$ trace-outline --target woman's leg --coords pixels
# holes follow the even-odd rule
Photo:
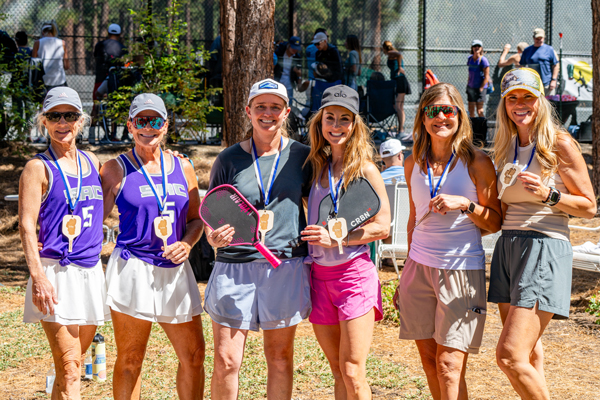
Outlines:
[[[174,348],[179,360],[177,375],[177,390],[179,398],[183,400],[199,400],[203,399],[205,378],[204,368],[205,350],[205,343],[203,335],[202,323],[200,315],[193,317],[192,321],[186,323],[176,324],[170,324],[162,323],[160,324],[166,333]]]
[[[341,334],[340,325],[323,325],[313,324],[313,328],[316,337],[329,362],[333,377],[334,377],[334,396],[335,400],[347,400],[346,388],[340,367],[340,346]]]
[[[468,395],[465,377],[465,370],[468,353],[449,347],[437,345],[437,374],[442,400],[468,400]]]
[[[398,120],[398,133],[400,133],[404,132],[405,116],[404,105],[405,97],[405,93],[400,93],[396,95],[396,109]]]
[[[468,102],[469,114],[469,116],[473,118],[477,116],[475,112],[476,104],[478,103],[474,102]]]
[[[93,325],[87,325],[83,326],[79,326],[79,337],[81,352],[82,355],[85,355],[91,344],[95,335],[97,326]]]
[[[484,117],[484,102],[482,101],[476,103],[477,107],[477,112],[479,117]]]
[[[440,385],[437,372],[437,351],[438,345],[434,339],[425,339],[423,340],[416,340],[415,342],[420,355],[423,368],[427,378],[429,389],[434,400],[441,400],[442,397]]]
[[[554,314],[538,310],[537,305],[531,309],[521,307],[511,306],[506,314],[504,326],[497,346],[496,353],[497,362],[502,371],[507,375],[513,387],[522,398],[526,400],[550,399],[549,394],[543,375],[532,364],[532,354],[537,346],[541,336]],[[539,358],[534,358],[537,363]]]
[[[239,373],[243,357],[245,344],[248,332],[247,330],[243,330],[231,328],[224,326],[212,321],[214,341],[214,369],[211,381],[211,395],[213,400],[232,400],[236,399],[238,395]]]
[[[75,325],[70,325],[66,326],[53,322],[48,322],[42,321],[42,326],[48,339],[54,361],[56,376],[51,396],[52,400],[65,399],[71,399],[76,400],[80,399],[81,350],[79,326]]]
[[[296,325],[282,329],[268,330],[263,331],[264,341],[264,350],[268,368],[267,391],[267,397],[271,400],[287,400],[291,399],[293,386],[293,364],[294,340],[296,329]]]
[[[151,329],[152,323],[148,321],[138,319],[111,309],[111,313],[117,350],[117,358],[115,364],[113,376],[113,393],[115,400],[119,400],[140,399],[141,383],[141,369]]]

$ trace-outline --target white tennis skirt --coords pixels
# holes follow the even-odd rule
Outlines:
[[[23,321],[27,323],[36,323],[41,321],[54,322],[63,325],[102,325],[106,321],[110,321],[110,311],[106,303],[107,289],[101,261],[91,268],[84,268],[71,263],[64,267],[59,265],[59,260],[40,258],[45,274],[57,293],[58,303],[54,305],[54,315],[44,314],[32,303],[32,279],[30,278],[27,285]]]
[[[136,318],[153,322],[169,323],[173,324],[189,322],[194,316],[199,315],[203,312],[200,293],[190,264],[187,260],[177,267],[171,268],[158,267],[143,261],[132,255],[127,261],[120,257],[122,248],[115,247],[108,262],[106,273],[107,287],[107,304],[113,310]]]

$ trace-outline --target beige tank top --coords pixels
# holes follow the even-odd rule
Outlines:
[[[501,230],[528,230],[540,232],[553,238],[570,241],[570,232],[568,227],[569,215],[555,207],[550,207],[545,204],[541,200],[525,190],[521,182],[517,180],[515,184],[505,189],[502,199],[508,206]],[[562,193],[569,193],[559,174],[556,173],[543,181],[545,185],[554,187]],[[518,164],[523,167],[528,163],[533,147],[533,143],[523,147],[519,147],[518,158]],[[541,166],[535,156],[527,171],[541,176]],[[510,161],[512,161],[514,150],[514,143],[508,151]],[[501,188],[498,175],[498,191]]]

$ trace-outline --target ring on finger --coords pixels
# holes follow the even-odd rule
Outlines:
[[[436,204],[436,207],[439,211],[441,208],[440,204]]]

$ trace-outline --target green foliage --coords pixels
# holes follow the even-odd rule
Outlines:
[[[400,323],[399,318],[399,312],[394,306],[393,301],[393,297],[395,293],[398,282],[397,280],[393,280],[382,284],[381,290],[382,294],[383,306],[383,320],[399,326]]]
[[[129,75],[120,82],[128,82],[111,94],[106,102],[108,116],[122,123],[126,121],[130,104],[136,95],[142,93],[154,93],[162,98],[168,110],[174,114],[170,119],[170,132],[173,137],[177,123],[177,131],[202,131],[206,124],[206,115],[212,111],[221,109],[210,105],[209,98],[219,90],[207,87],[204,74],[208,70],[201,65],[210,58],[210,53],[202,47],[195,48],[186,45],[184,39],[188,25],[180,16],[181,2],[173,1],[171,6],[167,8],[165,16],[149,12],[145,9],[138,11],[130,10],[135,24],[139,26],[139,32],[143,40],[128,44],[128,53],[122,60],[132,68],[126,70]]]
[[[600,300],[597,295],[596,295],[591,296],[591,297],[589,305],[585,312],[587,312],[593,316],[598,318],[595,322],[595,324],[599,324],[600,326]]]

